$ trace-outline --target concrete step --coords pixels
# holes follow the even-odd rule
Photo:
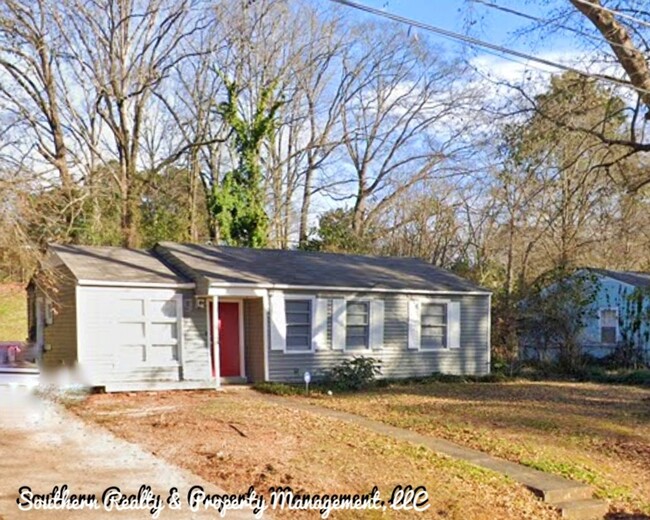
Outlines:
[[[609,507],[605,501],[594,499],[583,499],[581,500],[571,500],[554,504],[554,506],[560,510],[562,519],[563,518],[574,520],[602,520],[604,516],[608,511]]]
[[[564,481],[564,483],[557,484],[554,482],[550,485],[543,485],[546,483],[540,482],[536,489],[542,496],[544,501],[554,505],[560,503],[592,499],[593,495],[593,491],[591,487],[587,485],[571,481]]]

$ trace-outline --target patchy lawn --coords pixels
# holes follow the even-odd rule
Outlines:
[[[95,395],[79,403],[68,403],[69,408],[86,420],[95,421],[126,440],[137,443],[164,459],[187,469],[231,492],[245,492],[252,485],[265,494],[272,485],[290,485],[295,492],[322,493],[369,492],[376,484],[386,500],[395,485],[425,485],[429,494],[431,508],[423,514],[389,512],[388,518],[507,519],[550,519],[559,517],[529,492],[502,476],[433,454],[428,450],[378,435],[349,424],[263,402],[254,392],[247,390],[232,390],[225,392],[162,392]],[[315,512],[299,514],[294,511],[275,511],[274,516],[281,518],[318,518]],[[331,516],[338,519],[387,517],[376,513],[360,516],[359,512],[339,512]]]
[[[11,283],[13,284],[0,284],[0,341],[24,341],[27,336],[27,312],[25,291],[23,285]]]
[[[362,394],[312,398],[321,405],[354,413],[426,434],[430,434],[538,469],[561,475],[592,485],[597,496],[610,500],[612,518],[650,518],[650,493],[650,390],[632,387],[562,382],[473,383],[437,383],[394,385]]]

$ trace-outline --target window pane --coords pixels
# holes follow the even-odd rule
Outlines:
[[[310,313],[306,312],[299,313],[295,312],[287,312],[286,320],[288,325],[295,324],[309,324],[310,320]]]
[[[434,336],[439,337],[446,335],[446,327],[442,326],[425,326],[427,327],[422,327],[421,332],[422,337]]]
[[[423,336],[421,339],[421,349],[429,349],[444,348],[446,344],[446,338],[443,336]]]
[[[153,344],[149,352],[150,356],[148,361],[155,363],[166,363],[171,362],[178,361],[177,348],[175,345]]]
[[[428,315],[422,315],[421,320],[422,326],[439,326],[444,325],[446,321],[444,316]]]
[[[157,300],[153,299],[155,300],[151,300],[149,306],[150,316],[154,318],[160,317],[169,318],[175,318],[177,315],[176,299],[162,300]]]
[[[296,336],[301,336],[306,337],[310,336],[310,327],[307,325],[290,325],[287,329],[287,337]]]
[[[357,325],[361,325],[362,326],[367,325],[368,321],[367,319],[367,315],[361,315],[349,314],[349,312],[346,318],[346,323],[353,326]]]
[[[128,323],[130,322],[124,322],[119,324],[118,333],[119,334],[118,339],[119,343],[123,345],[132,345],[145,343],[144,323],[136,322]]]
[[[347,314],[356,314],[367,315],[368,311],[368,302],[347,302]]]
[[[310,337],[301,336],[292,336],[287,338],[287,342],[286,346],[288,351],[310,351]]]
[[[127,318],[138,319],[144,315],[144,301],[141,299],[120,299],[119,302],[119,316],[122,318]]]
[[[292,312],[310,312],[311,300],[285,300],[285,308],[287,313]]]
[[[446,316],[446,304],[428,303],[422,304],[422,315],[433,316]]]
[[[601,310],[601,327],[617,327],[617,312],[614,310]]]
[[[177,323],[157,323],[153,322],[149,328],[151,336],[150,341],[153,343],[169,343],[175,344],[178,339]]]
[[[286,345],[288,351],[307,351],[311,350],[311,300],[285,300],[285,308],[287,328]]]
[[[601,327],[601,342],[604,343],[611,344],[616,343],[616,327]]]
[[[357,349],[367,349],[368,347],[367,340],[367,336],[352,336],[348,335],[346,339],[346,349],[350,350]]]

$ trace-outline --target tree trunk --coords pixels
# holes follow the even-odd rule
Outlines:
[[[639,89],[639,95],[646,106],[650,111],[650,71],[645,55],[636,47],[624,25],[618,22],[614,14],[609,10],[604,9],[600,0],[570,0],[574,7],[590,20],[595,27],[603,36],[608,43],[619,62],[627,74],[632,84]]]

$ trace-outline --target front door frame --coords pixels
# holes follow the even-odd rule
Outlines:
[[[227,297],[223,298],[218,298],[217,307],[219,302],[228,303],[238,303],[238,318],[239,336],[240,378],[246,378],[245,363],[245,349],[244,326],[244,301],[242,298]],[[218,320],[214,321],[216,331],[212,331],[216,338],[218,338]],[[220,361],[219,351],[214,359]],[[219,366],[219,376],[221,371]]]

